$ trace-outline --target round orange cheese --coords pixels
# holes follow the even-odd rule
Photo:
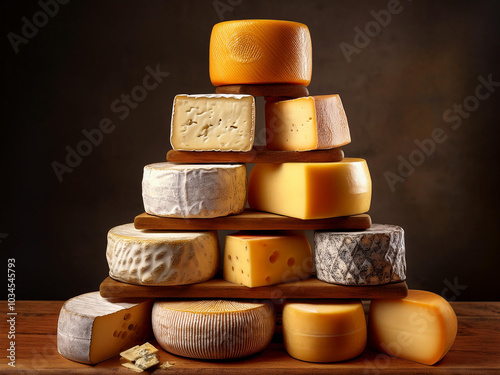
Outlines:
[[[213,28],[210,43],[210,78],[214,86],[244,84],[294,84],[306,86],[310,83],[312,71],[312,51],[310,34],[306,25],[296,22],[276,20],[239,20],[218,23]]]

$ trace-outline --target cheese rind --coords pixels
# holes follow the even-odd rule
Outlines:
[[[247,189],[246,169],[244,165],[238,164],[178,164],[165,162],[145,165],[142,183],[142,192],[145,211],[150,214],[158,216],[186,218],[209,218],[241,213],[244,209],[246,201]]]
[[[371,228],[364,231],[348,231],[344,232],[332,231],[316,231],[314,235],[315,247],[315,261],[317,278],[325,282],[346,285],[379,285],[406,280],[406,269],[404,231],[400,226],[373,224]]]
[[[174,150],[203,151],[250,151],[253,147],[255,128],[255,99],[249,95],[226,95],[222,94],[188,95],[181,94],[175,97],[172,113],[171,130],[171,144]]]
[[[457,318],[452,307],[445,299],[438,295],[430,292],[417,290],[409,290],[407,297],[399,300],[372,300],[369,315],[369,343],[372,348],[390,355],[429,365],[433,365],[442,359],[450,349],[455,339],[457,332]]]
[[[197,283],[212,279],[217,272],[219,259],[218,240],[216,231],[196,232],[165,232],[141,230],[135,229],[131,223],[112,228],[108,234],[108,242],[106,256],[110,272],[110,276],[114,279],[128,283],[140,285],[181,285]]]
[[[62,307],[59,315],[57,333],[57,344],[58,352],[67,359],[83,363],[94,364],[118,354],[125,349],[145,341],[152,336],[151,319],[152,300],[137,299],[131,300],[109,300],[102,298],[98,292],[92,292],[75,297],[67,301]]]
[[[362,353],[366,345],[367,337],[367,331],[364,312],[361,302],[354,301],[310,302],[302,301],[300,302],[285,302],[283,313],[283,337],[286,351],[293,357],[300,360],[311,362],[335,362],[347,360],[355,357]]]
[[[210,51],[209,66],[211,83],[215,86],[241,84],[259,84],[280,83],[295,84],[307,86],[310,82],[312,71],[312,51],[310,34],[306,25],[295,22],[276,20],[255,20],[247,20],[227,21],[216,24],[213,28],[210,41]]]
[[[315,219],[353,215],[367,212],[370,208],[371,194],[371,180],[366,161],[362,159],[344,158],[342,162],[326,163],[294,163],[272,164],[268,163],[256,164],[250,173],[249,184],[248,201],[251,208],[302,219]]]
[[[269,150],[299,151],[334,148],[349,144],[351,139],[346,115],[339,95],[320,95],[280,101],[267,101],[265,106],[266,118],[266,145]]]
[[[223,274],[225,280],[250,287],[255,287],[300,280],[309,278],[312,272],[312,257],[310,245],[303,232],[286,233],[265,233],[260,234],[252,232],[227,235],[225,244]]]
[[[203,300],[201,301],[156,301],[153,308],[152,318],[154,335],[157,341],[163,349],[173,354],[191,358],[204,359],[227,359],[244,357],[262,351],[269,343],[274,332],[275,322],[275,316],[271,305],[267,303],[252,303],[222,300]]]

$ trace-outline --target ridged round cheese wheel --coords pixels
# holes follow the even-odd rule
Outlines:
[[[275,317],[272,306],[267,303],[251,303],[223,300],[204,300],[200,301],[156,301],[153,307],[152,320],[154,336],[163,349],[173,354],[191,358],[204,359],[225,359],[245,357],[261,351],[267,347],[273,335],[275,326]]]
[[[210,43],[210,78],[214,86],[241,84],[268,84],[273,83],[294,84],[306,86],[310,83],[312,72],[312,51],[310,34],[306,25],[295,22],[276,20],[238,20],[218,23],[213,28]]]
[[[139,230],[134,228],[134,224],[130,223],[113,228],[109,231],[106,255],[111,277],[116,280],[139,285],[181,285],[197,283],[211,279],[217,273],[219,260],[218,241],[216,231],[196,232],[166,232]]]
[[[142,192],[145,211],[153,215],[167,217],[190,218],[211,218],[241,213],[246,205],[247,187],[246,167],[241,164],[179,164],[164,162],[151,164],[144,167],[144,173],[142,183]]]

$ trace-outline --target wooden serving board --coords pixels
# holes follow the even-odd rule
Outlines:
[[[367,214],[362,214],[351,216],[322,219],[317,219],[303,220],[260,211],[245,210],[243,213],[229,216],[205,219],[201,218],[189,219],[161,217],[143,213],[135,217],[134,222],[135,228],[139,229],[154,230],[316,230],[363,230],[371,227],[371,217]]]
[[[344,154],[340,148],[336,148],[325,150],[303,151],[272,151],[266,150],[265,146],[254,146],[252,150],[247,152],[204,151],[184,151],[170,150],[167,154],[167,161],[181,163],[193,163],[197,164],[212,163],[274,163],[297,162],[338,162],[343,160]]]
[[[287,84],[267,84],[253,85],[247,84],[249,85],[228,85],[216,87],[216,94],[235,94],[242,95],[240,94],[250,95],[257,97],[272,97],[295,98],[307,96],[309,95],[307,87],[299,85]]]
[[[448,354],[434,366],[428,366],[378,353],[368,348],[358,357],[351,360],[337,363],[310,363],[296,360],[289,356],[284,349],[281,336],[277,333],[268,347],[262,352],[250,357],[229,361],[203,361],[175,356],[162,350],[154,339],[149,341],[159,349],[158,356],[161,363],[168,361],[175,365],[167,370],[153,369],[142,373],[161,375],[175,374],[190,375],[241,375],[245,374],[258,375],[325,375],[348,374],[362,375],[399,374],[412,375],[416,374],[491,375],[500,373],[500,302],[450,302],[458,317],[458,335]],[[6,354],[0,362],[0,373],[7,374],[71,375],[75,374],[126,375],[134,375],[132,371],[121,366],[119,357],[117,356],[93,366],[77,363],[66,359],[57,353],[57,325],[58,317],[63,301],[16,301],[16,367],[7,366]],[[8,329],[7,319],[0,319],[0,335],[6,338]],[[1,302],[6,307],[6,302]]]
[[[345,286],[326,283],[319,280],[314,277],[306,280],[261,287],[250,288],[242,285],[231,283],[219,278],[196,284],[176,286],[145,286],[129,284],[117,281],[108,277],[100,284],[100,292],[102,297],[113,298],[135,297],[160,298],[216,298],[239,299],[266,299],[299,298],[340,299],[348,298],[361,299],[394,298],[404,298],[409,291],[405,282],[394,283],[378,286]]]

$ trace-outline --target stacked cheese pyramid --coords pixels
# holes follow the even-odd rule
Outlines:
[[[268,20],[223,21],[213,27],[210,45],[210,76],[217,94],[197,95],[177,95],[174,100],[171,127],[171,141],[174,151],[192,158],[192,164],[167,162],[146,165],[142,182],[144,206],[147,214],[157,218],[173,218],[193,229],[202,221],[220,219],[235,223],[245,210],[247,199],[251,209],[281,216],[285,222],[301,223],[367,213],[371,199],[371,180],[365,159],[343,158],[339,147],[350,142],[349,127],[339,95],[308,96],[307,86],[312,75],[312,54],[309,30],[305,25],[293,22]],[[282,310],[282,326],[285,349],[293,358],[313,362],[332,362],[348,360],[362,353],[368,341],[377,350],[427,364],[438,362],[450,348],[456,333],[456,318],[450,305],[442,298],[429,292],[405,290],[406,298],[374,300],[371,305],[368,330],[360,299],[335,300],[335,293],[322,300],[267,301],[244,301],[247,296],[239,287],[234,300],[209,298],[198,300],[136,300],[116,301],[103,298],[96,292],[73,298],[62,307],[58,329],[58,349],[63,356],[83,363],[96,363],[147,340],[152,334],[163,349],[175,355],[206,360],[240,358],[265,350],[274,334],[277,310]],[[378,286],[405,281],[406,268],[403,229],[392,225],[369,225],[363,230],[350,226],[349,222],[314,232],[315,251],[313,257],[307,237],[300,231],[269,232],[266,220],[262,220],[258,229],[231,234],[226,237],[222,266],[224,279],[228,284],[270,288],[274,285],[316,278],[325,283],[348,286],[356,299],[357,288]],[[216,230],[162,231],[126,224],[109,230],[107,256],[111,277],[126,290],[129,283],[154,288],[202,283],[217,276],[219,269],[219,244]],[[266,98],[266,147],[262,150],[255,146],[255,95]],[[265,155],[253,168],[248,179],[245,165],[236,163],[242,157],[258,154]],[[158,362],[136,359],[133,365],[140,370]],[[207,155],[215,155],[226,163],[206,163]],[[275,154],[281,155],[282,163],[271,162]]]

